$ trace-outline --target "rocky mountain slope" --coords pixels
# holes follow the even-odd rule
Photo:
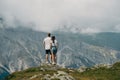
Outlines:
[[[31,29],[18,27],[16,28],[2,28],[4,27],[0,28],[0,80],[3,80],[4,77],[16,71],[20,71],[28,68],[38,66],[43,62],[44,62],[45,56],[45,55],[42,42],[43,42],[44,37],[46,37],[46,33],[42,32],[35,31]],[[64,67],[73,68],[78,68],[81,66],[85,66],[90,67],[97,64],[112,64],[120,60],[120,53],[119,48],[117,49],[115,48],[119,47],[119,45],[113,46],[105,44],[105,42],[104,42],[106,39],[100,35],[96,34],[92,35],[82,34],[77,34],[66,32],[68,33],[60,32],[55,32],[51,34],[57,35],[56,36],[59,43],[59,49],[57,55],[57,60],[58,64]],[[105,33],[103,34],[107,35],[104,37],[108,36],[112,38],[114,37],[112,34],[119,38],[119,35],[115,33],[112,33],[109,35]],[[114,44],[120,43],[120,42],[115,39],[115,41],[109,41],[108,39],[109,44]],[[99,45],[99,41],[101,41],[104,43],[100,43]],[[92,36],[98,36],[98,37],[94,37]],[[99,39],[99,36],[102,37]]]

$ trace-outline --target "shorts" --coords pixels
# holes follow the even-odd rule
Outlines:
[[[54,55],[55,54],[57,53],[57,49],[54,45],[51,49],[51,51]]]
[[[45,50],[46,54],[51,54],[51,51],[49,50]]]

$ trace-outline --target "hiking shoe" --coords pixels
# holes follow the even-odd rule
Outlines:
[[[50,61],[50,65],[51,64],[54,62]]]
[[[54,62],[51,64],[55,65],[57,63]]]
[[[47,64],[50,62],[46,61],[46,65]]]

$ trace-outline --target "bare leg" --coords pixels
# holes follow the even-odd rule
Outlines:
[[[54,54],[52,52],[52,62],[54,62]]]
[[[55,57],[53,53],[52,54],[52,64],[56,63],[55,62]]]
[[[46,64],[48,61],[48,54],[46,54]]]
[[[55,59],[55,63],[57,63],[57,58],[56,54],[54,55]]]
[[[53,59],[55,65],[57,61],[56,60],[56,54],[53,54]]]
[[[52,54],[50,54],[50,63],[52,63]]]

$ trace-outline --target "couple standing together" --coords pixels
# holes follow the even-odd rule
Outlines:
[[[48,33],[48,36],[44,39],[43,43],[46,55],[46,63],[47,63],[51,62],[49,63],[56,64],[57,62],[57,60],[56,57],[57,59],[56,55],[58,47],[58,43],[55,37],[56,36],[52,36],[52,38],[50,33]],[[50,57],[50,61],[49,62],[49,57]]]

